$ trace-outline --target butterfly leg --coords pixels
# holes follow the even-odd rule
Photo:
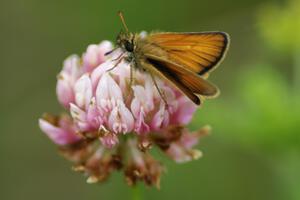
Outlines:
[[[121,53],[117,58],[112,59],[112,61],[116,61],[120,59],[124,54],[125,53]]]
[[[130,74],[128,86],[128,90],[129,92],[127,96],[126,94],[126,103],[130,103],[130,99],[131,99],[133,95],[133,91],[132,86],[134,83],[134,70],[132,66],[130,66]]]
[[[134,81],[134,77],[132,76],[134,76],[133,72],[133,68],[134,67],[130,66],[130,76],[129,87],[131,90],[131,87]]]
[[[154,84],[158,92],[165,104],[167,109],[168,109],[168,105],[165,94],[163,91],[162,92],[158,85],[153,74],[152,73],[148,71],[148,73],[149,73]]]
[[[111,71],[112,70],[116,68],[114,67],[117,67],[125,57],[125,55],[124,57],[122,53],[120,56],[119,56],[115,59],[112,60],[114,61],[118,60],[117,61],[112,68],[108,69],[107,72]]]

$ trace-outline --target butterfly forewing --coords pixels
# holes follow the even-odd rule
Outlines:
[[[228,47],[228,41],[229,39],[227,34],[222,32],[205,32],[201,33],[158,33],[149,35],[150,41],[164,50],[168,53],[168,56],[171,61],[185,67],[186,69],[196,73],[200,75],[204,75],[215,67],[223,58]]]

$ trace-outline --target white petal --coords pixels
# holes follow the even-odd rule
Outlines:
[[[92,86],[91,81],[88,75],[89,74],[85,74],[76,82],[75,87],[75,100],[77,105],[82,108],[87,108],[91,100],[92,96]]]

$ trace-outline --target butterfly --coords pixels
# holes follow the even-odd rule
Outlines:
[[[191,100],[196,104],[200,105],[202,101],[202,97],[216,97],[219,93],[219,89],[214,85],[206,80],[210,72],[215,69],[225,56],[229,45],[229,35],[224,32],[188,32],[184,33],[166,32],[160,32],[143,35],[129,32],[122,13],[119,11],[119,15],[126,32],[120,32],[117,38],[117,48],[121,48],[125,53],[120,55],[117,60],[119,60],[115,66],[124,59],[130,63],[135,69],[143,71],[150,75],[160,95],[167,104],[164,94],[160,89],[155,78],[158,77],[167,81],[177,88]],[[107,53],[108,55],[115,50],[115,49]],[[131,76],[132,78],[132,69]]]

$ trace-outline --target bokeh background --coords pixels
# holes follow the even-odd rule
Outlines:
[[[69,55],[74,53],[81,54],[90,43],[97,43],[105,39],[114,40],[122,25],[116,13],[121,9],[125,14],[127,23],[131,31],[152,30],[175,31],[199,31],[220,30],[228,32],[231,36],[231,47],[223,64],[211,75],[211,79],[220,87],[222,94],[218,99],[207,101],[197,113],[189,128],[196,129],[205,124],[210,124],[213,128],[213,133],[202,140],[199,147],[204,153],[204,157],[197,161],[180,165],[167,160],[163,160],[169,170],[162,176],[161,190],[138,185],[144,199],[153,199],[266,200],[300,200],[300,94],[300,0],[234,0],[230,1],[216,0],[147,0],[114,1],[90,0],[85,1],[67,0],[0,0],[0,7],[0,138],[0,200],[41,199],[45,200],[76,199],[134,199],[131,189],[126,186],[121,173],[115,173],[107,183],[96,185],[87,184],[84,177],[70,170],[71,164],[57,154],[55,145],[39,130],[37,121],[43,112],[59,113],[63,110],[58,103],[55,96],[56,75],[61,69],[63,60]]]

